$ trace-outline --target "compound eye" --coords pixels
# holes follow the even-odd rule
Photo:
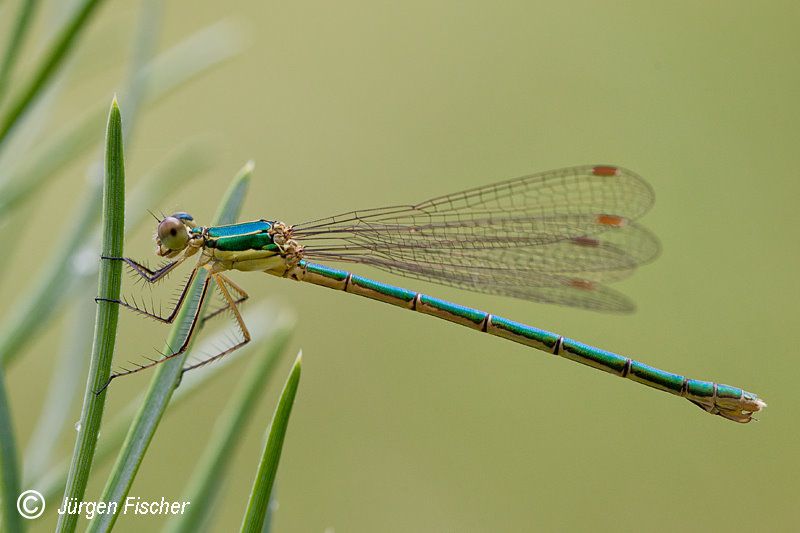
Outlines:
[[[162,245],[174,251],[179,251],[185,248],[188,244],[189,236],[184,224],[180,219],[170,216],[163,219],[159,224],[157,234]]]

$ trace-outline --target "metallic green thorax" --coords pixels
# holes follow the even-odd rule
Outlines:
[[[277,251],[278,247],[274,243],[269,231],[272,227],[272,223],[265,220],[260,220],[236,224],[203,228],[193,228],[192,233],[196,234],[200,233],[204,234],[206,247],[222,251],[241,252],[252,250],[262,250]]]

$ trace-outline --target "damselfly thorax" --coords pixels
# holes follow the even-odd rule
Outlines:
[[[163,219],[159,224],[160,230],[156,237],[158,255],[181,261],[195,255],[200,252],[197,265],[214,273],[235,270],[248,272],[261,271],[277,276],[290,277],[290,273],[303,258],[303,247],[295,240],[291,238],[291,227],[279,221],[260,220],[242,223],[211,227],[197,226],[191,216],[186,213],[177,213]],[[185,233],[188,239],[183,250],[173,250],[163,244],[171,239],[173,244],[178,232]],[[177,242],[183,243],[183,236]]]

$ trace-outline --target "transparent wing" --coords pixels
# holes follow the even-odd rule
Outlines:
[[[440,197],[412,206],[401,206],[353,212],[294,226],[291,233],[305,246],[305,256],[312,259],[361,263],[406,276],[488,293],[601,310],[624,311],[632,309],[632,305],[625,297],[601,284],[623,278],[640,265],[653,259],[659,252],[659,242],[650,232],[633,222],[651,207],[654,197],[651,187],[634,173],[618,167],[604,166],[582,166],[536,174]]]
[[[387,265],[368,263],[384,270],[408,277],[483,293],[513,297],[538,302],[565,305],[606,312],[630,313],[636,308],[633,302],[624,295],[604,285],[587,279],[556,275],[545,275],[512,270],[484,269],[447,269],[446,273],[439,268],[423,269],[417,264],[407,264],[394,262]]]
[[[571,237],[564,240],[535,245],[524,243],[518,246],[498,247],[442,247],[419,242],[416,237],[397,243],[363,243],[357,236],[335,244],[313,242],[305,246],[305,257],[323,260],[354,262],[368,264],[382,268],[395,262],[410,266],[416,264],[427,271],[434,270],[445,276],[450,270],[469,268],[517,271],[522,275],[527,272],[538,274],[571,274],[606,282],[616,281],[627,276],[638,266],[654,259],[659,251],[659,244],[654,235],[638,224],[632,223],[624,227],[608,229],[604,233],[592,236]]]

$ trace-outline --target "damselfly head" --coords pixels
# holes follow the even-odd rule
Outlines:
[[[178,212],[164,218],[159,223],[156,237],[157,251],[157,255],[170,257],[186,248],[190,238],[189,231],[196,226],[191,215],[184,212]]]

